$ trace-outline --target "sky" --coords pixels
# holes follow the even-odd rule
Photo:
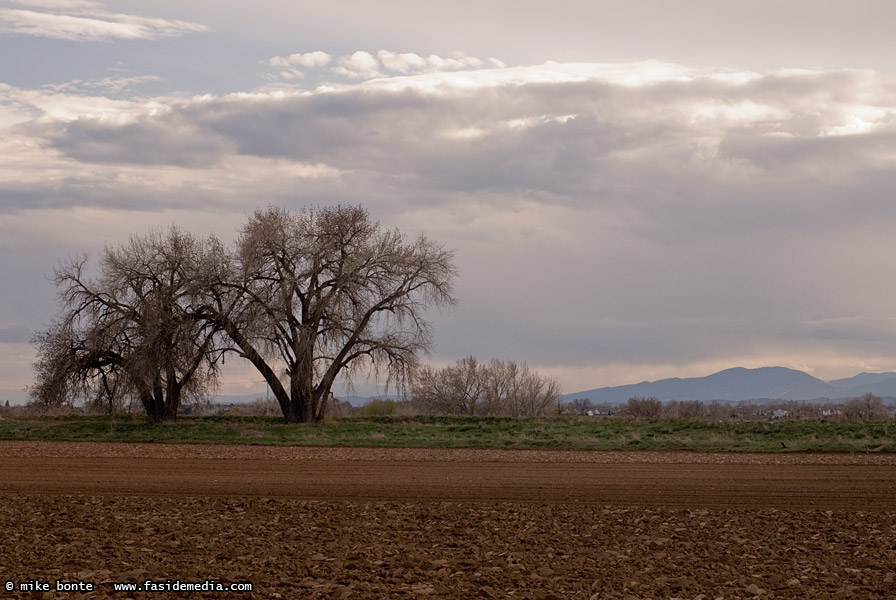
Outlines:
[[[24,401],[35,353],[28,340],[59,310],[50,277],[60,260],[85,251],[93,256],[151,228],[173,224],[231,241],[254,208],[272,205],[294,209],[360,203],[384,226],[426,236],[456,251],[458,307],[429,313],[436,347],[424,360],[440,366],[469,355],[519,361],[558,379],[565,393],[674,376],[701,376],[729,367],[786,366],[826,379],[896,369],[896,41],[896,3],[881,1],[775,0],[596,1],[308,2],[261,0],[224,7],[212,1],[0,0],[0,334],[0,400]],[[219,393],[242,394],[265,390],[252,368],[231,368]]]

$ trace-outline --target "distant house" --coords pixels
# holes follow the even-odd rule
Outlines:
[[[611,416],[615,413],[613,411],[609,410],[592,409],[587,411],[586,414],[588,416]]]
[[[771,412],[771,415],[774,420],[778,420],[785,417],[789,416],[789,411],[782,409],[776,409]]]

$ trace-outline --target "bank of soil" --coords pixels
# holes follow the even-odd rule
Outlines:
[[[35,579],[95,582],[94,593],[43,593],[42,598],[165,597],[169,595],[112,593],[111,582],[184,581],[253,582],[253,593],[180,593],[176,597],[321,598],[886,598],[896,597],[896,457],[882,454],[775,455],[394,449],[292,448],[2,442],[0,472],[0,584]],[[13,593],[10,597],[33,597],[31,593]]]

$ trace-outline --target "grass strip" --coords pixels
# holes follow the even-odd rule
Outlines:
[[[889,422],[860,423],[836,421],[747,421],[713,422],[690,420],[633,420],[617,418],[564,417],[554,419],[426,416],[393,418],[348,419],[315,425],[288,425],[274,417],[181,417],[174,423],[151,424],[133,415],[113,416],[75,415],[46,417],[0,419],[0,440],[39,440],[318,446],[472,448],[607,450],[687,450],[703,452],[790,452],[794,451],[835,452],[896,451],[896,424]]]

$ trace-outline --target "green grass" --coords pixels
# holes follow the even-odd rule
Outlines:
[[[0,440],[41,440],[224,444],[409,447],[542,448],[587,450],[669,450],[763,452],[813,451],[859,452],[876,451],[896,452],[896,422],[858,423],[817,421],[731,422],[717,423],[682,420],[630,420],[615,418],[582,418],[532,419],[453,417],[428,417],[349,419],[317,425],[287,425],[272,417],[180,417],[176,423],[150,424],[135,416],[78,416],[0,419]]]

